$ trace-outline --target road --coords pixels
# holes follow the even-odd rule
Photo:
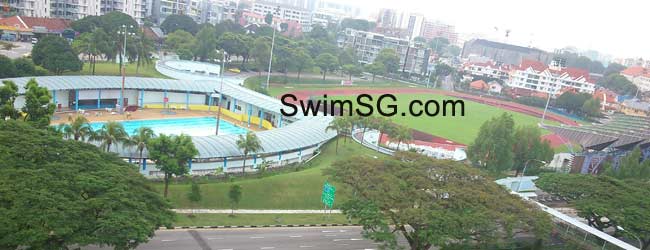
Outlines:
[[[154,238],[145,244],[141,245],[136,249],[147,250],[160,249],[164,250],[179,249],[192,250],[196,249],[203,250],[224,250],[228,249],[235,250],[276,250],[283,249],[318,250],[339,249],[343,250],[364,249],[379,249],[378,244],[362,238],[360,227],[348,226],[344,227],[332,227],[276,228],[241,228],[219,229],[195,229],[173,230],[158,230]],[[108,248],[86,247],[82,249],[110,249]]]
[[[26,56],[30,53],[31,53],[32,48],[32,44],[31,43],[19,42],[9,42],[12,44],[18,47],[16,47],[8,51],[3,49],[4,48],[0,48],[0,54],[8,57],[12,59],[19,58],[25,56]]]

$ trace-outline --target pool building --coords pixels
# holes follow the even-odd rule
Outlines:
[[[24,106],[24,87],[30,79],[35,79],[39,85],[51,90],[52,102],[57,106],[57,112],[74,112],[80,110],[101,110],[114,108],[122,99],[125,106],[136,106],[142,109],[190,110],[205,111],[216,116],[216,111],[221,107],[222,115],[246,127],[255,126],[266,129],[256,133],[263,146],[263,151],[248,156],[246,163],[247,171],[254,170],[264,161],[272,167],[282,166],[290,163],[303,161],[313,156],[321,145],[334,137],[337,133],[325,130],[332,118],[321,116],[307,117],[299,115],[291,117],[282,116],[279,110],[283,107],[279,100],[242,87],[235,80],[225,79],[221,88],[221,80],[182,80],[151,78],[126,77],[123,95],[121,90],[122,78],[115,76],[44,76],[3,79],[12,81],[18,85],[20,95],[15,102],[16,109]],[[227,172],[242,172],[243,153],[236,145],[238,134],[224,134],[219,136],[213,135],[192,136],[193,141],[199,152],[195,158],[189,159],[191,172],[198,175],[211,173],[221,168]],[[133,148],[118,146],[110,150],[129,161],[139,161],[138,155]],[[141,167],[141,172],[146,175],[159,175],[160,173],[151,162],[145,160]],[[148,155],[145,149],[144,158]]]

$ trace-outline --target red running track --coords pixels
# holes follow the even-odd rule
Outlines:
[[[311,96],[322,96],[325,94],[332,96],[344,96],[364,94],[376,95],[377,94],[420,94],[427,93],[443,95],[462,99],[476,102],[500,108],[541,118],[543,114],[543,111],[536,108],[513,102],[500,100],[493,98],[468,94],[464,93],[439,90],[416,88],[383,88],[381,89],[334,89],[312,90],[299,90],[290,92],[287,94],[292,94],[296,96],[298,100],[307,100]],[[563,116],[548,112],[546,115],[546,119],[558,122],[566,125],[577,126],[580,125],[575,121]]]

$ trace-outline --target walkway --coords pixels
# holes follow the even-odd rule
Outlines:
[[[236,214],[321,214],[328,213],[339,214],[343,213],[339,210],[266,210],[244,209],[237,209],[233,211],[230,209],[203,209],[200,208],[196,209],[172,209],[175,213],[188,214],[192,213],[199,214],[229,214],[233,212]]]

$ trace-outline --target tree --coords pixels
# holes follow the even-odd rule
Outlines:
[[[137,58],[136,71],[136,75],[139,75],[139,68],[142,66],[149,65],[152,63],[151,54],[154,50],[154,42],[143,33],[145,32],[138,32],[138,36],[135,42],[135,47]]]
[[[349,128],[349,124],[343,116],[338,116],[332,120],[326,128],[325,130],[328,131],[335,131],[337,134],[335,152],[335,154],[338,154],[338,151],[339,139],[344,132],[345,131]]]
[[[271,25],[273,20],[273,14],[270,12],[265,15],[264,20],[267,25]]]
[[[16,70],[16,76],[22,77],[27,76],[33,76],[37,75],[36,69],[34,64],[31,60],[31,59],[25,57],[21,57],[13,60]]]
[[[373,63],[380,63],[385,66],[384,67],[384,74],[388,74],[396,72],[399,68],[399,66],[400,60],[395,51],[395,50],[386,48],[388,49],[382,49],[379,53],[375,59]]]
[[[514,133],[514,120],[510,114],[504,113],[501,116],[492,118],[484,123],[480,128],[479,133],[473,143],[468,146],[468,157],[473,163],[481,168],[488,170],[494,173],[499,173],[505,170],[510,169],[513,165],[514,154],[512,150],[515,142]]]
[[[325,80],[327,72],[335,70],[338,66],[337,58],[333,55],[328,53],[324,53],[324,54],[317,55],[319,56],[315,59],[315,64],[321,69],[323,76],[323,80]]]
[[[295,66],[297,70],[297,79],[300,80],[300,76],[303,70],[306,69],[312,69],[314,64],[314,60],[312,58],[309,54],[308,51],[303,48],[298,48],[294,51],[293,56],[293,60],[295,64]]]
[[[236,142],[237,145],[240,150],[243,151],[244,157],[242,167],[242,173],[245,174],[245,167],[246,159],[249,153],[255,153],[261,150],[263,150],[261,143],[259,139],[254,132],[249,131],[245,136],[239,134],[239,138]]]
[[[460,163],[446,160],[437,160],[411,152],[398,152],[394,157],[377,159],[361,155],[337,161],[324,172],[338,183],[343,183],[352,195],[342,206],[343,213],[352,218],[357,219],[363,227],[362,235],[366,238],[383,243],[383,247],[389,249],[398,249],[395,231],[404,236],[411,249],[420,250],[430,249],[433,245],[437,249],[452,245],[463,245],[470,249],[493,249],[487,246],[507,239],[511,239],[518,233],[533,235],[539,239],[546,238],[551,228],[550,219],[541,211],[511,194],[488,178],[482,176],[478,170],[470,168]]]
[[[587,100],[591,98],[591,95],[584,93],[579,93],[565,92],[557,98],[556,102],[556,106],[565,110],[570,113],[575,113],[580,112],[584,104]]]
[[[16,68],[13,61],[9,58],[7,56],[1,55],[0,55],[0,78],[7,78],[16,77],[17,75]]]
[[[229,189],[228,196],[231,206],[231,216],[234,215],[234,211],[237,207],[237,206],[241,199],[242,195],[242,189],[240,185],[234,184],[235,185],[231,185]]]
[[[188,199],[193,202],[197,202],[201,201],[202,197],[199,183],[197,181],[193,180],[192,180],[191,184],[191,188],[190,191],[187,196],[188,196]]]
[[[58,36],[45,36],[39,40],[32,50],[32,59],[35,64],[43,67],[53,73],[59,75],[66,71],[80,71],[82,68],[82,63],[67,41],[63,38]]]
[[[365,66],[365,70],[372,74],[372,82],[374,83],[376,75],[379,74],[383,73],[385,70],[385,66],[380,62],[373,62],[375,63],[368,64]]]
[[[101,142],[100,147],[106,150],[106,152],[110,152],[111,146],[118,143],[128,143],[128,135],[125,130],[122,124],[118,122],[114,121],[109,121],[104,124],[100,130],[95,133],[93,140]]]
[[[196,45],[194,55],[199,58],[200,61],[205,61],[213,58],[215,54],[217,38],[216,37],[214,28],[210,25],[205,25],[199,31],[196,36]]]
[[[604,175],[599,176],[576,174],[547,173],[540,175],[539,179],[535,181],[536,186],[549,193],[563,197],[578,211],[578,216],[586,219],[589,225],[599,230],[613,229],[615,236],[626,236],[630,238],[638,238],[642,250],[650,249],[650,212],[647,208],[650,204],[650,186],[646,180],[642,181],[630,179],[620,180]]]
[[[390,137],[393,139],[398,141],[397,150],[400,150],[401,143],[403,142],[407,142],[407,146],[408,146],[408,142],[412,140],[413,139],[411,129],[405,126],[397,125],[399,126],[396,126],[392,129]]]
[[[262,71],[268,68],[268,66],[270,55],[270,40],[266,37],[259,37],[254,40],[251,50],[251,53],[255,61],[255,64],[257,68],[258,74],[260,77]]]
[[[198,24],[190,17],[186,15],[171,15],[166,17],[160,27],[166,33],[164,34],[169,34],[174,32],[178,30],[183,30],[188,32],[192,34],[196,34],[198,30]]]
[[[351,48],[348,48],[343,50],[338,54],[338,58],[339,64],[342,68],[343,65],[352,64],[357,64],[356,55],[355,51]]]
[[[18,87],[13,81],[2,81],[3,84],[0,88],[0,119],[5,119],[7,116],[11,119],[18,119],[19,115],[20,115],[18,111],[14,106],[15,100],[18,96]]]
[[[157,229],[162,226],[169,226],[174,217],[170,204],[163,199],[143,176],[131,165],[111,154],[102,153],[96,146],[71,140],[63,140],[60,136],[45,130],[36,129],[20,121],[0,121],[0,163],[0,208],[0,249],[72,249],[94,244],[117,249],[135,249],[139,244],[147,242]]]
[[[187,166],[192,157],[198,154],[198,151],[195,147],[190,136],[185,135],[171,136],[160,134],[159,136],[150,140],[148,147],[149,156],[155,163],[157,168],[164,173],[164,197],[167,197],[169,181],[172,176],[179,176],[187,174],[189,170]]]
[[[342,70],[349,76],[349,80],[351,80],[352,76],[355,75],[361,74],[363,70],[360,66],[353,64],[345,64],[347,65],[343,65]]]
[[[53,114],[56,106],[51,101],[51,92],[47,88],[39,86],[35,79],[31,79],[25,86],[25,104],[21,111],[25,113],[24,120],[28,122],[37,128],[45,128],[49,126],[51,117]]]
[[[608,76],[615,73],[619,73],[624,70],[626,69],[626,67],[620,64],[616,63],[610,63],[606,68],[603,73],[604,76]]]
[[[289,43],[291,44],[286,44],[282,45],[276,44],[274,52],[274,65],[277,70],[284,73],[284,78],[285,83],[288,82],[288,73],[289,69],[295,65],[295,61],[293,59],[295,50],[293,44]]]
[[[165,39],[165,46],[166,48],[175,52],[178,54],[180,50],[187,50],[191,52],[195,46],[196,40],[192,34],[183,30],[176,30],[170,34],[169,33]]]
[[[318,24],[316,24],[312,26],[312,30],[308,33],[308,37],[316,40],[327,41],[329,41],[329,35],[327,30],[322,26]]]
[[[617,169],[613,165],[606,169],[605,174],[612,177],[623,180],[627,179],[631,179],[646,180],[650,179],[650,161],[648,160],[641,162],[642,156],[641,150],[638,147],[620,159]]]
[[[596,117],[600,115],[600,103],[599,99],[595,99],[591,98],[587,100],[586,100],[582,106],[581,110],[583,114],[588,117]]]
[[[394,127],[394,125],[390,119],[386,117],[382,116],[378,117],[380,118],[374,119],[374,121],[373,128],[377,129],[380,133],[378,139],[378,143],[380,143],[383,136],[385,134],[389,133]]]
[[[413,38],[413,42],[420,43],[426,43],[427,41],[427,39],[421,36],[416,36],[418,37]]]
[[[65,124],[63,131],[67,138],[72,138],[76,141],[80,140],[85,141],[85,139],[93,136],[93,131],[87,119],[83,116],[77,116],[73,118],[71,116],[69,119],[70,124]]]
[[[450,44],[448,39],[443,37],[434,37],[429,43],[429,48],[433,49],[433,52],[439,55],[443,54],[446,50],[447,46]]]
[[[622,95],[628,95],[632,96],[636,94],[638,89],[636,85],[635,85],[625,77],[617,73],[612,73],[598,80],[597,84],[613,91]]]
[[[342,30],[349,28],[357,30],[368,31],[370,31],[371,26],[372,26],[370,22],[368,20],[362,19],[345,18],[341,21],[340,25]]]
[[[521,127],[517,127],[514,132],[514,138],[513,153],[514,157],[513,164],[513,168],[516,172],[516,176],[518,176],[528,162],[527,172],[531,173],[535,172],[534,167],[541,161],[550,162],[553,158],[554,152],[547,140],[541,140],[541,130],[535,126],[523,126]],[[531,161],[536,160],[538,161]]]
[[[139,164],[142,164],[143,158],[143,153],[144,149],[148,146],[151,140],[155,137],[155,133],[151,128],[147,127],[140,127],[134,131],[133,135],[129,136],[126,144],[131,146],[135,146],[137,151],[139,154],[140,161]]]
[[[226,32],[218,39],[217,44],[218,47],[224,50],[228,53],[228,56],[233,56],[242,55],[251,48],[246,46],[246,45],[242,39],[243,36],[239,34],[230,32]]]

